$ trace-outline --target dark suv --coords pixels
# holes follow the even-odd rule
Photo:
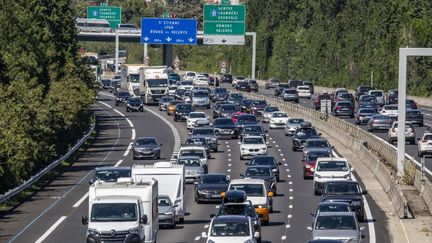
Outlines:
[[[345,202],[349,204],[353,212],[355,212],[357,217],[360,222],[363,222],[365,218],[365,214],[363,196],[367,194],[367,191],[362,191],[358,183],[354,181],[329,181],[324,184],[324,191],[321,198],[321,202]]]
[[[280,96],[282,93],[284,89],[289,89],[289,84],[285,83],[279,83],[275,90],[274,91],[274,95],[276,96]]]
[[[313,138],[317,138],[320,136],[320,132],[319,134],[314,127],[310,126],[310,123],[302,123],[300,127],[296,129],[296,130],[293,135],[293,141],[292,150],[294,151],[301,150],[303,149],[307,139]]]
[[[193,111],[193,108],[191,104],[183,103],[181,103],[176,105],[176,110],[174,116],[174,121],[176,122],[180,120],[187,120],[189,113]]]
[[[233,82],[233,76],[230,74],[223,74],[221,77],[221,81],[222,83],[226,82],[231,83]]]
[[[368,86],[361,85],[357,87],[355,91],[355,99],[358,100],[361,95],[365,95],[371,90],[373,90],[373,88],[369,86]]]
[[[387,94],[387,98],[386,103],[389,104],[397,104],[398,102],[398,90],[392,89],[393,90],[389,90]]]
[[[256,80],[247,80],[247,82],[248,82],[250,86],[250,90],[254,90],[252,91],[258,92],[258,84]]]

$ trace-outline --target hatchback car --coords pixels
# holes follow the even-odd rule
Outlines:
[[[325,148],[312,148],[305,154],[304,155],[302,160],[303,164],[303,178],[306,179],[312,179],[314,175],[315,167],[316,162],[318,158],[332,157],[333,156],[331,151]]]
[[[291,136],[295,132],[297,128],[299,128],[304,121],[304,119],[300,118],[289,118],[285,127],[285,135],[287,136]]]
[[[367,129],[369,132],[373,132],[377,130],[386,131],[390,128],[394,120],[389,116],[385,115],[373,115],[369,120],[367,124]]]
[[[176,210],[175,208],[179,205],[175,205],[171,200],[169,196],[165,195],[158,195],[158,211],[159,225],[171,228],[175,228],[176,226]]]
[[[339,240],[343,242],[361,242],[362,236],[361,232],[364,228],[359,226],[354,212],[322,212],[315,216],[314,222],[312,227],[308,227],[309,230],[312,230],[312,239],[322,239]]]
[[[262,114],[263,119],[262,120],[263,123],[269,122],[272,116],[272,113],[276,111],[279,111],[279,108],[275,106],[266,106]]]
[[[264,110],[267,105],[267,101],[265,100],[255,100],[252,102],[251,109],[251,114],[258,115],[262,115],[262,114]]]
[[[209,228],[208,233],[204,232],[202,233],[201,237],[207,239],[206,243],[222,243],[226,242],[239,243],[249,242],[254,243],[260,236],[259,232],[255,232],[251,218],[249,216],[241,215],[221,215],[219,216],[215,216],[211,221]]]
[[[236,110],[236,105],[232,104],[219,104],[221,105],[217,105],[213,110],[213,118],[229,118],[237,109]]]
[[[118,177],[119,178],[130,178],[131,176],[131,168],[129,167],[121,167],[108,166],[104,166],[100,167],[95,167],[93,177],[89,182],[90,185],[94,183],[95,181],[100,180],[106,182],[117,182]]]
[[[415,144],[416,139],[416,135],[415,130],[412,124],[413,123],[407,122],[405,124],[405,140],[411,144]],[[397,142],[398,136],[398,123],[397,121],[392,124],[388,131],[388,143],[392,144],[395,142]]]
[[[381,115],[386,115],[394,119],[396,119],[398,115],[398,105],[384,105],[380,112]]]
[[[244,163],[248,166],[265,166],[271,169],[272,172],[275,176],[277,181],[280,181],[280,173],[279,166],[283,164],[281,162],[277,162],[275,158],[273,156],[269,155],[259,155],[253,157],[250,162]]]
[[[195,202],[199,203],[202,202],[221,202],[222,198],[222,193],[228,191],[228,186],[230,182],[230,177],[225,174],[221,173],[211,173],[200,176],[195,184]]]
[[[252,99],[243,99],[240,104],[240,111],[243,112],[247,113],[251,113],[251,108],[253,101]]]
[[[159,109],[160,111],[164,111],[168,109],[167,108],[170,103],[170,102],[174,100],[174,97],[172,96],[164,96],[160,98],[159,103]]]
[[[283,101],[285,102],[290,101],[294,101],[295,103],[299,103],[299,96],[296,89],[284,89],[282,92],[281,96]]]
[[[178,158],[176,164],[181,165],[183,165],[185,169],[185,182],[188,183],[192,183],[198,180],[198,178],[204,175],[205,170],[205,166],[201,163],[200,158],[196,156],[181,156],[183,157]]]
[[[156,139],[157,138],[151,137],[141,137],[136,140],[136,141],[133,146],[133,158],[134,160],[138,159],[147,158],[160,159],[161,157],[161,148],[162,144],[159,144]]]
[[[277,88],[280,83],[280,81],[276,79],[268,79],[270,80],[266,80],[265,85],[265,89],[276,88]]]
[[[312,94],[309,86],[305,85],[302,85],[297,87],[297,91],[299,98],[304,98],[311,99],[311,94]]]
[[[239,175],[243,177],[243,178],[260,179],[264,180],[266,183],[268,191],[272,191],[276,196],[277,192],[277,184],[276,177],[273,173],[271,168],[267,166],[263,165],[257,165],[253,166],[249,166],[247,167],[245,172]]]
[[[235,89],[239,91],[250,92],[251,90],[251,88],[249,82],[245,81],[240,81],[242,82],[239,82],[235,85]]]
[[[285,83],[279,83],[275,89],[274,91],[274,95],[277,96],[281,96],[283,92],[284,89],[289,89],[289,84]]]
[[[259,136],[263,137],[266,142],[266,134],[267,132],[261,125],[257,124],[249,124],[243,126],[240,135],[240,140],[247,136]]]
[[[414,125],[416,125],[420,127],[423,127],[424,123],[424,119],[423,115],[421,111],[417,109],[407,109],[406,112],[406,121],[410,122]]]
[[[250,90],[252,91],[252,90],[256,92],[258,92],[258,84],[256,80],[250,80],[252,79],[246,81],[248,82],[250,86]]]
[[[115,101],[115,106],[118,106],[122,104],[127,104],[127,100],[130,98],[130,94],[126,91],[120,91],[116,94]]]
[[[428,155],[432,154],[432,133],[424,133],[422,137],[420,138],[418,138],[418,155],[419,157],[423,157],[424,155]]]
[[[193,112],[193,107],[191,104],[181,103],[176,105],[174,116],[174,121],[176,122],[182,120],[186,121],[189,116],[190,113]]]
[[[222,101],[226,100],[228,96],[228,93],[227,89],[222,87],[217,87],[219,88],[215,88],[210,94],[210,97],[212,102],[218,101]]]
[[[348,101],[339,101],[337,102],[336,102],[332,110],[332,112],[333,116],[337,117],[342,116],[347,116],[351,118],[354,118],[354,107],[352,103]]]
[[[375,109],[371,108],[359,108],[355,114],[355,123],[358,125],[365,123],[366,123],[370,120],[372,116],[377,114],[377,112]]]
[[[132,97],[134,98],[129,98],[127,101],[126,108],[126,112],[137,111],[143,112],[144,110],[143,104],[140,98],[138,97]]]

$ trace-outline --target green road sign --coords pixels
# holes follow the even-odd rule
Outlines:
[[[204,5],[204,22],[207,21],[240,21],[244,22],[245,20],[245,6],[243,5]]]
[[[245,33],[245,23],[243,22],[204,22],[204,33],[208,35],[244,35]]]
[[[87,18],[94,19],[106,19],[110,23],[110,27],[114,29],[116,28],[117,24],[121,24],[121,8],[116,6],[88,6],[87,9]]]

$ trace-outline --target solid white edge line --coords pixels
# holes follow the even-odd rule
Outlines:
[[[125,115],[116,109],[113,109],[113,111],[114,111],[123,117],[125,117]]]
[[[56,229],[62,222],[63,221],[67,218],[67,216],[63,216],[61,217],[46,231],[39,239],[34,242],[36,243],[41,243]]]
[[[109,108],[111,108],[113,107],[104,102],[100,101],[98,102],[104,105]]]
[[[86,200],[86,199],[89,195],[89,192],[88,192],[72,206],[74,207],[72,208],[75,208],[79,207],[82,203],[82,202]]]
[[[114,166],[114,167],[118,167],[123,161],[122,159],[118,161]]]
[[[135,140],[136,136],[136,134],[135,129],[131,129],[132,131],[131,140]]]
[[[132,147],[132,143],[130,143],[127,148],[124,154],[123,155],[123,156],[127,156],[129,153]]]
[[[126,118],[126,120],[129,124],[132,129],[134,126],[130,119],[128,118]]]

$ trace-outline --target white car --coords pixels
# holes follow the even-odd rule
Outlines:
[[[171,85],[168,89],[168,95],[173,96],[174,96],[176,91],[178,88],[176,85]]]
[[[279,108],[274,106],[266,106],[264,109],[264,110],[262,114],[263,117],[262,122],[265,123],[267,122],[267,124],[270,120],[273,112],[278,111],[279,111]]]
[[[425,133],[421,139],[419,137],[418,146],[418,156],[421,157],[427,154],[432,154],[432,133]]]
[[[385,102],[384,101],[385,95],[383,91],[381,90],[371,90],[367,93],[370,95],[372,95],[376,97],[377,103],[377,104],[381,106],[384,105]]]
[[[209,85],[209,79],[204,76],[198,78],[194,81],[194,85],[197,86],[205,86],[205,87]]]
[[[193,81],[195,78],[197,74],[196,72],[190,71],[186,71],[183,77],[183,80],[188,81]]]
[[[406,122],[405,125],[405,142],[409,142],[411,144],[415,144],[416,136],[415,130],[411,122]],[[388,131],[388,143],[392,144],[395,142],[397,142],[398,136],[398,123],[396,120],[391,126]]]
[[[310,87],[305,85],[302,85],[297,87],[297,91],[299,98],[306,98],[311,99],[311,92]]]
[[[191,81],[182,81],[177,83],[179,84],[177,85],[178,89],[191,90],[192,90],[194,86],[193,87],[193,82]]]
[[[269,124],[270,129],[281,128],[285,128],[286,125],[289,119],[288,115],[286,112],[276,111],[277,112],[273,112],[270,119]]]
[[[398,114],[398,105],[384,105],[380,112],[381,115],[386,115],[392,118],[397,118]]]
[[[323,193],[324,187],[325,182],[329,181],[342,180],[351,180],[352,178],[351,172],[354,171],[349,165],[347,160],[343,158],[322,157],[317,159],[314,170],[313,185],[314,194],[319,195]]]
[[[208,171],[208,156],[206,150],[203,146],[193,145],[186,145],[181,147],[176,157],[177,158],[179,158],[187,156],[196,156],[200,158],[200,161],[204,168],[206,174]]]
[[[233,87],[237,85],[238,82],[245,81],[245,77],[241,76],[237,76],[237,78],[236,76],[232,83],[232,85]]]
[[[263,137],[261,136],[248,136],[244,137],[240,145],[240,160],[242,160],[247,157],[252,157],[256,155],[266,155],[267,153],[267,146],[265,141]]]
[[[285,134],[286,136],[290,136],[293,135],[297,128],[301,127],[301,125],[304,121],[304,119],[300,118],[289,118],[285,127]]]
[[[260,236],[259,232],[255,231],[250,217],[245,215],[220,215],[212,218],[208,232],[202,232],[202,238],[207,239],[206,243],[224,243],[228,242],[233,243],[255,243]]]
[[[191,112],[187,118],[186,122],[187,124],[187,129],[192,129],[196,127],[198,122],[201,125],[205,125],[205,124],[209,125],[210,124],[209,119],[204,112]]]

